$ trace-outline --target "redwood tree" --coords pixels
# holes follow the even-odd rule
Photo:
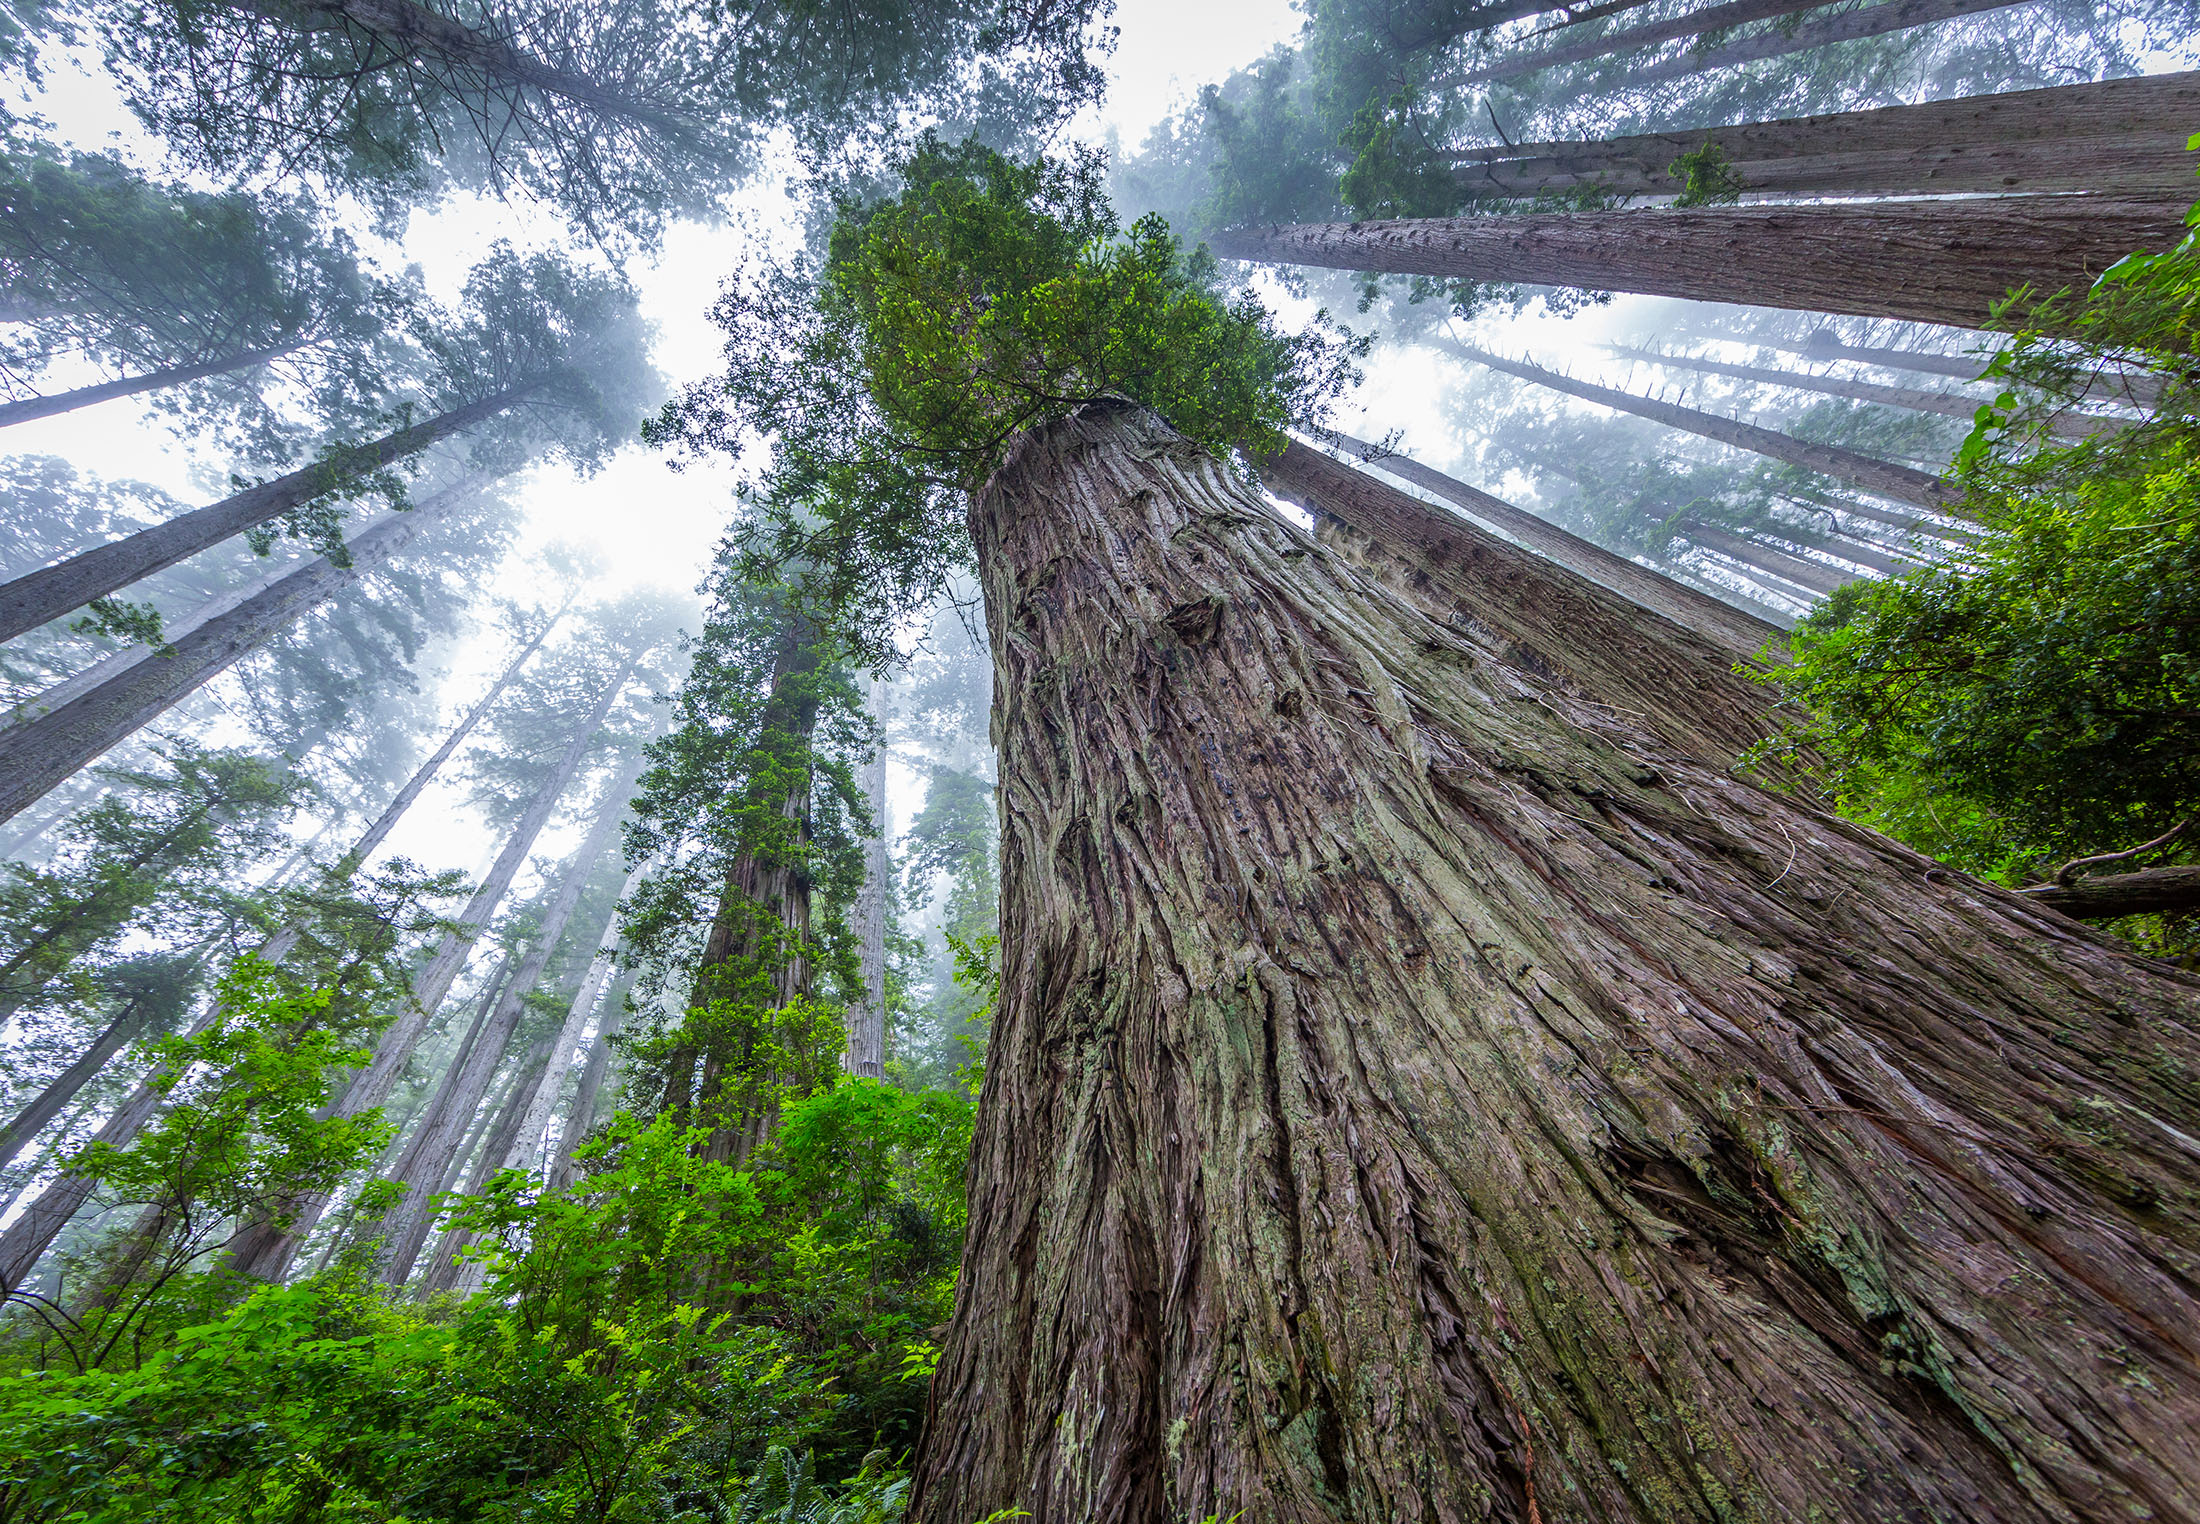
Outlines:
[[[2195,1218],[2199,983],[1839,820],[1738,782],[1507,664],[1475,636],[1439,626],[1279,520],[1221,463],[1131,406],[1100,403],[1024,437],[971,507],[994,648],[1004,816],[1003,969],[971,1176],[973,1234],[932,1398],[912,1517],[947,1524],[1015,1504],[1044,1518],[1607,1519],[2200,1516]]]

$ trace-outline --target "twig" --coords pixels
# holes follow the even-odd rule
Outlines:
[[[2053,882],[2062,888],[2073,885],[2077,869],[2091,865],[2123,860],[2144,854],[2167,844],[2182,834],[2198,817],[2190,817],[2153,840],[2123,851],[2081,857],[2064,864],[2053,876]]]

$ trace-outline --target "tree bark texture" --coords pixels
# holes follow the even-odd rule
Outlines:
[[[605,1001],[605,1009],[580,1074],[566,1123],[560,1135],[556,1154],[547,1171],[547,1184],[554,1189],[569,1186],[579,1173],[573,1154],[594,1126],[598,1113],[603,1084],[609,1072],[613,1040],[625,1022],[625,988],[615,983]]]
[[[470,1047],[454,1055],[451,1068],[391,1177],[408,1188],[405,1197],[384,1219],[389,1256],[382,1275],[388,1284],[401,1287],[410,1275],[434,1220],[433,1199],[456,1157],[466,1128],[475,1118],[497,1068],[527,1011],[526,998],[538,986],[601,856],[614,839],[630,787],[644,764],[639,756],[623,768],[610,787],[586,838],[565,866],[557,892],[544,911],[532,946],[521,960],[493,1015]]]
[[[2200,909],[2200,866],[2173,866],[2122,873],[2086,876],[2068,885],[2051,885],[2024,891],[2026,897],[2080,919],[2110,919],[2139,914],[2175,914]]]
[[[1097,405],[1022,437],[970,510],[994,656],[1004,838],[1003,971],[971,1166],[971,1234],[915,1464],[913,1521],[960,1524],[1011,1504],[1056,1521],[1630,1521],[2200,1518],[2200,1029],[2200,982],[1852,825],[1739,782],[1506,663],[1491,645],[1433,622],[1274,515],[1223,466],[1127,405]]]
[[[1962,497],[1960,490],[1927,473],[1835,445],[1818,444],[1735,419],[1583,381],[1521,361],[1507,359],[1463,344],[1453,348],[1470,360],[1528,382],[1705,437],[1734,448],[1786,462],[1929,511],[1945,511]]]
[[[2193,121],[2200,121],[2200,72],[2184,72],[1763,122],[1635,135],[1608,140],[1489,146],[1455,152],[1460,185],[1470,195],[1512,197],[1588,183],[1628,195],[1678,195],[1687,186],[1671,172],[1675,159],[1711,145],[1722,151],[1744,194],[1865,194],[2045,191],[2164,195],[2185,191],[2193,174],[2193,156],[2185,147]]]
[[[1719,361],[1708,357],[1677,355],[1650,351],[1619,349],[1613,352],[1629,359],[1668,369],[1682,369],[1971,421],[1983,403],[1981,399],[1758,366]],[[2124,426],[2120,420],[2065,412],[2050,421],[2049,430],[2059,438],[2075,440]]]
[[[1748,206],[1314,224],[1228,230],[1209,239],[1215,252],[1227,258],[1375,272],[1559,286],[1976,327],[2012,288],[2028,285],[2041,296],[2084,284],[2132,250],[2167,250],[2182,238],[2185,203],[2065,197],[2014,197],[1818,206]]]
[[[105,596],[477,425],[523,401],[540,386],[522,386],[498,393],[244,491],[0,585],[0,640],[9,639]]]
[[[383,1104],[412,1058],[413,1050],[470,957],[474,938],[486,928],[574,775],[596,744],[598,728],[623,691],[637,660],[629,657],[576,729],[568,745],[536,790],[484,879],[457,919],[464,931],[447,933],[412,982],[411,999],[377,1040],[370,1064],[356,1075],[329,1108],[333,1115],[353,1116]],[[280,1279],[331,1199],[325,1192],[294,1203],[287,1228],[266,1220],[240,1236],[231,1258],[238,1272],[266,1280]]]
[[[306,340],[298,339],[275,345],[223,354],[201,361],[0,405],[0,428],[58,415],[111,400],[146,393],[270,363],[304,347]]]
[[[322,556],[286,572],[227,609],[170,636],[158,650],[142,647],[116,654],[94,670],[95,680],[57,705],[0,732],[0,819],[11,818],[118,743],[131,736],[297,620],[397,554],[441,520],[466,494],[455,488],[406,513],[384,517],[346,543],[348,566]]]
[[[1741,660],[1754,660],[1784,644],[1784,631],[1772,623],[1599,546],[1537,516],[1400,454],[1383,454],[1379,446],[1334,432],[1330,437],[1365,463],[1424,489],[1577,574],[1682,627]]]
[[[1274,492],[1344,526],[1357,537],[1350,548],[1375,575],[1398,585],[1434,616],[1504,652],[1507,661],[1571,691],[1577,699],[1643,718],[1677,747],[1724,765],[1780,729],[1770,691],[1735,674],[1732,653],[1604,588],[1295,441],[1262,467],[1263,482]]]
[[[848,1012],[848,1047],[846,1061],[849,1072],[862,1077],[883,1078],[886,1053],[886,941],[890,868],[887,850],[886,750],[883,739],[866,764],[862,781],[876,830],[865,844],[865,878],[852,912],[852,928],[857,939],[863,988],[861,1002]],[[876,713],[883,684],[871,684],[872,707]]]
[[[1803,23],[1789,32],[1771,28],[1729,43],[1683,54],[1646,68],[1628,72],[1613,88],[1634,89],[1844,42],[1864,40],[1938,22],[2007,8],[2026,0],[1885,0],[1877,4]]]
[[[1515,77],[1545,68],[1617,54],[1670,41],[1816,8],[1825,0],[1730,0],[1661,20],[1501,58],[1475,68],[1446,75],[1432,83],[1434,88],[1456,87]]]

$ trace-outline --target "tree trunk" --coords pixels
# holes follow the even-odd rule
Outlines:
[[[127,1002],[86,1050],[0,1130],[0,1169],[12,1163],[24,1147],[52,1121],[85,1085],[100,1074],[118,1053],[141,1033],[145,1023],[145,999],[142,995]]]
[[[1752,572],[1768,572],[1822,597],[1849,582],[1857,580],[1856,575],[1835,567],[1798,557],[1751,538],[1747,538],[1721,528],[1690,521],[1683,524],[1680,532],[1688,541],[1744,563]]]
[[[63,414],[80,408],[266,364],[303,348],[306,340],[296,339],[277,345],[223,354],[203,361],[0,405],[0,428]]]
[[[1601,707],[1646,718],[1674,745],[1724,765],[1778,730],[1770,691],[1735,674],[1733,653],[1590,581],[1294,441],[1261,468],[1264,482],[1272,491],[1344,526],[1359,537],[1348,547],[1384,580],[1398,584],[1448,626],[1488,643],[1510,663]]]
[[[14,816],[115,745],[144,727],[296,620],[407,547],[465,497],[466,489],[452,488],[411,511],[381,519],[346,543],[348,566],[323,556],[291,570],[228,609],[170,637],[162,647],[121,652],[94,669],[95,680],[58,705],[0,732],[0,820]]]
[[[409,1277],[434,1220],[433,1197],[456,1157],[465,1131],[479,1109],[499,1062],[527,1011],[526,998],[537,987],[601,855],[614,837],[624,804],[623,791],[641,771],[639,762],[621,773],[610,800],[565,868],[557,893],[545,910],[533,945],[521,960],[493,1015],[473,1044],[454,1056],[451,1069],[391,1177],[406,1187],[406,1195],[385,1220],[389,1257],[382,1273],[387,1285],[402,1286]]]
[[[504,844],[485,879],[457,919],[465,931],[447,933],[412,983],[412,999],[377,1041],[371,1063],[354,1078],[329,1109],[334,1115],[353,1116],[383,1104],[410,1061],[413,1049],[469,958],[473,938],[486,928],[564,792],[595,743],[598,731],[640,658],[627,659],[539,787]],[[329,1203],[325,1193],[289,1205],[287,1229],[270,1220],[257,1225],[240,1238],[232,1256],[239,1273],[274,1281],[285,1275],[298,1247]]]
[[[849,1011],[846,1065],[853,1075],[883,1079],[886,1053],[886,942],[890,869],[887,849],[886,748],[883,739],[865,766],[862,781],[874,824],[874,833],[865,844],[865,879],[853,909],[852,926],[859,948],[863,989],[861,1001]],[[883,726],[881,703],[883,684],[871,683],[871,704]]]
[[[1822,206],[1752,206],[1336,223],[1230,230],[1209,239],[1214,251],[1227,258],[1470,280],[1537,284],[1978,327],[2013,287],[2028,285],[2040,296],[2080,286],[2135,249],[2167,250],[2183,237],[2183,203],[2018,197]]]
[[[355,447],[271,481],[0,585],[0,640],[10,639],[315,500],[504,412],[540,389],[540,383],[509,389],[367,444]]]
[[[1844,42],[1863,40],[1938,22],[2006,8],[2026,0],[1884,0],[1880,3],[1804,23],[1787,32],[1772,28],[1724,45],[1682,55],[1614,80],[1607,88],[1630,90]]]
[[[1960,490],[1929,474],[1838,446],[1806,442],[1780,432],[1702,411],[1582,381],[1523,362],[1506,359],[1466,345],[1453,345],[1466,358],[1509,375],[1595,403],[1693,433],[1728,446],[1792,464],[1893,499],[1936,512],[1947,512],[1963,498]]]
[[[994,656],[1003,820],[1003,973],[970,1171],[973,1222],[915,1465],[912,1521],[957,1524],[1014,1505],[1042,1520],[1613,1521],[2200,1518],[2200,1148],[2200,982],[1850,824],[1702,765],[1430,620],[1278,518],[1222,465],[1128,405],[1100,404],[1022,437],[970,510]]]
[[[2022,891],[2026,897],[2080,919],[2110,919],[2139,914],[2178,914],[2200,909],[2200,866],[2176,866],[2084,877],[2069,885],[2052,884]]]
[[[1778,626],[1597,545],[1539,517],[1401,455],[1382,454],[1379,447],[1340,433],[1331,437],[1370,466],[1399,477],[1446,500],[1559,565],[1688,630],[1740,660],[1757,660],[1768,648],[1784,644],[1784,633]]]
[[[1799,345],[1753,335],[1735,335],[1735,341],[1821,361],[1848,360],[1872,366],[1954,377],[1968,381],[1980,380],[1991,359],[1983,355],[1953,355],[1920,350],[1846,344],[1830,330],[1821,330]],[[2097,377],[2082,394],[2080,400],[2111,402],[2146,410],[2159,404],[2162,378],[2144,374]]]
[[[2185,146],[2192,120],[2200,120],[2200,73],[2188,71],[1798,118],[1628,136],[1609,140],[1488,146],[1453,152],[1461,187],[1469,196],[1518,197],[1587,183],[1626,195],[1677,195],[1687,187],[1673,172],[1674,160],[1710,145],[1720,150],[1742,194],[1864,194],[2044,191],[2169,195],[2184,190],[2191,180],[2192,156]]]
[[[614,983],[605,1002],[605,1010],[579,1078],[565,1128],[561,1133],[555,1158],[547,1170],[546,1185],[558,1190],[570,1185],[578,1173],[573,1154],[595,1125],[604,1080],[608,1075],[613,1039],[625,1022],[624,987]]]
[[[508,1085],[492,1110],[484,1114],[479,1149],[462,1148],[457,1159],[462,1162],[471,1151],[474,1159],[462,1179],[446,1179],[443,1188],[478,1196],[488,1181],[504,1167],[504,1161],[519,1139],[525,1106],[551,1062],[552,1035],[540,1036],[515,1066]],[[461,1257],[476,1239],[472,1233],[447,1230],[427,1258],[418,1293],[425,1298],[457,1288],[468,1267]]]
[[[1432,81],[1432,89],[1453,88],[1509,78],[1554,66],[1614,55],[1657,44],[1817,8],[1827,0],[1728,0],[1724,3],[1622,30],[1505,57],[1469,70],[1449,74]],[[2016,0],[1998,0],[2005,5]]]
[[[373,854],[452,756],[499,699],[564,616],[563,607],[530,636],[489,689],[463,717],[434,752],[418,768],[346,854],[343,863],[353,871]]]
[[[1971,421],[1985,403],[1980,399],[1715,360],[1711,358],[1616,348],[1612,352],[1623,357],[1667,369],[1683,369]],[[2061,438],[2074,440],[2126,426],[2117,419],[2063,413],[2050,422],[2050,432]]]
[[[523,1100],[516,1145],[499,1156],[497,1167],[517,1168],[532,1174],[541,1168],[546,1151],[545,1141],[556,1102],[608,977],[620,940],[619,907],[634,891],[651,865],[645,863],[634,868],[625,879],[551,1048],[539,1082]],[[627,794],[639,772],[639,766],[623,781],[614,815],[624,808]]]

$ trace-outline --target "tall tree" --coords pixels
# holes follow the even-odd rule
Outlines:
[[[86,764],[147,725],[307,611],[328,600],[476,498],[471,483],[444,489],[409,513],[392,513],[346,542],[342,560],[325,555],[285,573],[229,607],[173,633],[156,652],[147,648],[121,653],[88,674],[81,691],[0,734],[0,820],[16,815]]]
[[[2174,195],[2190,182],[2189,123],[2200,111],[2200,72],[2126,78],[1774,121],[1663,131],[1602,141],[1504,144],[1446,151],[1465,195],[1516,198],[1589,184],[1620,195],[1679,195],[1713,187],[1722,194],[1885,194],[1904,191],[2050,191]]]
[[[425,399],[434,413],[367,443],[331,446],[317,463],[0,585],[0,640],[45,623],[236,535],[252,533],[285,517],[332,543],[338,502],[386,480],[386,470],[451,437],[470,433],[515,411],[523,423],[480,440],[472,457],[477,467],[511,466],[539,451],[552,450],[585,467],[598,462],[622,437],[656,385],[632,291],[620,280],[584,273],[549,256],[522,257],[502,246],[469,277],[461,314],[420,319],[415,336],[436,360],[434,384]],[[537,412],[556,418],[553,425],[536,420]]]
[[[2084,284],[2135,248],[2167,248],[2183,237],[2182,204],[2022,197],[1823,206],[1657,209],[1229,229],[1209,239],[1215,252],[1227,258],[1356,270],[1625,292],[1979,327],[2012,288],[2026,286],[2041,295]]]
[[[410,979],[409,999],[375,1041],[372,1059],[338,1092],[331,1109],[350,1117],[380,1107],[391,1093],[467,961],[473,939],[486,929],[569,784],[599,740],[599,727],[624,692],[641,653],[622,656],[612,679],[601,687],[570,733],[568,741],[537,783],[488,872],[457,919],[457,927],[443,935],[432,954]],[[268,1280],[280,1279],[328,1203],[326,1194],[283,1205],[241,1235],[233,1250],[234,1267],[242,1274]]]
[[[459,1050],[390,1176],[405,1190],[384,1221],[386,1256],[381,1272],[386,1283],[399,1287],[409,1279],[434,1222],[436,1191],[461,1158],[461,1141],[477,1115],[505,1052],[528,1009],[528,1002],[564,937],[566,924],[593,875],[599,858],[615,839],[628,794],[643,765],[639,756],[615,775],[593,807],[595,819],[583,842],[560,868],[559,884],[491,1017],[468,1045]]]
[[[847,1068],[861,1077],[883,1078],[886,1053],[887,1015],[887,925],[890,915],[892,873],[887,850],[886,747],[883,740],[884,716],[879,710],[884,685],[872,680],[869,705],[881,724],[882,738],[865,763],[860,781],[873,828],[864,843],[864,879],[851,916],[861,972],[861,987],[848,1012]]]
[[[1244,1510],[1268,1519],[1537,1517],[1558,1506],[1708,1520],[1740,1500],[1774,1515],[1864,1519],[1930,1508],[2045,1520],[2121,1497],[2192,1514],[2190,1415],[2200,1394],[2170,1308],[2196,1299],[2167,1268],[2186,1229],[2155,1207],[2191,1190],[2195,1164],[2166,1131],[2200,1119],[2147,1055],[2192,1046],[2193,981],[2051,923],[2009,894],[1949,880],[1880,838],[1672,754],[1626,720],[1507,697],[1525,677],[1309,547],[1223,468],[1122,404],[1099,404],[1024,438],[972,508],[1000,672],[1006,826],[1003,978],[972,1175],[978,1221],[932,1399],[912,1516],[944,1523],[1008,1505],[1109,1519]],[[2110,1134],[2073,1136],[2055,1108],[2082,1094],[2116,1096]],[[2115,1348],[2144,1384],[2107,1377],[2072,1349]],[[1050,739],[1062,713],[1078,715],[1078,766]],[[1716,1415],[1716,1441],[1673,1442],[1696,1415]],[[1191,628],[1171,611],[1213,601],[1221,616]],[[1161,838],[1174,871],[1147,870]]]
[[[1614,553],[1541,518],[1402,455],[1340,432],[1330,437],[1362,461],[1429,491],[1578,575],[1609,588],[1742,660],[1755,659],[1782,638],[1780,629],[1758,617]]]
[[[1660,400],[1585,382],[1524,362],[1504,358],[1465,344],[1454,344],[1458,352],[1474,362],[1531,383],[1693,433],[1729,446],[1788,462],[1896,500],[1943,512],[1960,500],[1961,491],[1922,471],[1866,456],[1842,447],[1815,443],[1766,428]]]
[[[1971,421],[1984,403],[1980,399],[1775,368],[1720,361],[1710,357],[1614,347],[1609,352],[1624,358],[1668,369],[1687,370]],[[2049,432],[2066,439],[2079,439],[2119,426],[2119,420],[2066,412],[2048,421]]]
[[[1690,38],[1817,8],[1824,0],[1728,0],[1724,3],[1684,12],[1676,16],[1604,32],[1535,50],[1502,56],[1492,62],[1442,76],[1433,82],[1433,88],[1453,88],[1509,78],[1558,65],[1615,55],[1683,38]],[[2002,4],[2017,3],[2013,0],[1998,0]]]
[[[262,376],[272,369],[327,424],[339,425],[379,391],[378,374],[387,360],[378,343],[387,325],[401,321],[417,294],[410,286],[376,279],[363,269],[350,242],[301,197],[234,191],[210,193],[156,185],[111,154],[60,154],[43,145],[11,140],[0,146],[0,275],[24,322],[0,351],[17,373],[63,354],[94,360],[114,379],[0,403],[0,426],[29,422],[120,397],[162,393],[155,401],[197,429],[218,425],[225,438],[258,459],[287,454],[294,431],[261,396]]]

